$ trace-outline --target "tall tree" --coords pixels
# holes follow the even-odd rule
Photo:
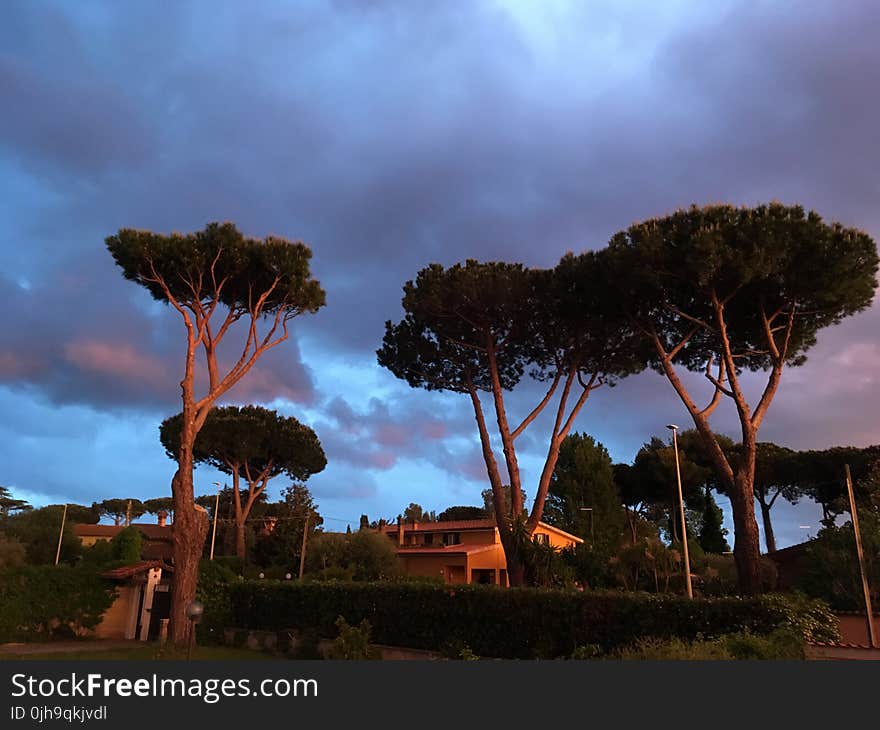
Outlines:
[[[710,490],[707,485],[705,493],[705,503],[699,533],[699,544],[706,553],[722,554],[730,550],[726,537],[728,531],[723,526],[723,515],[722,511],[715,501]]]
[[[622,494],[625,504],[641,504],[644,516],[668,529],[670,541],[677,542],[680,538],[680,533],[676,463],[673,445],[657,437],[653,437],[637,453],[629,476],[633,483]],[[689,451],[679,446],[679,467],[681,475],[682,489],[686,508],[699,511],[703,509],[703,488],[710,471],[692,460]]]
[[[544,513],[546,521],[580,537],[599,547],[609,555],[618,544],[625,525],[624,509],[614,477],[612,463],[606,448],[587,434],[573,433],[564,440],[551,482]]]
[[[5,531],[25,547],[28,564],[49,564],[54,562],[60,531],[62,536],[60,560],[69,562],[80,553],[79,540],[73,535],[73,525],[78,523],[93,524],[98,522],[99,516],[92,508],[75,504],[69,504],[64,518],[64,505],[49,505],[41,508],[20,512],[9,517],[5,525]]]
[[[515,521],[523,511],[522,484],[515,442],[561,389],[546,456],[524,532],[530,535],[542,517],[546,495],[560,447],[592,390],[640,368],[633,351],[634,337],[625,322],[613,316],[598,265],[588,256],[577,259],[568,256],[553,270],[528,269],[519,264],[467,262],[446,269],[438,264],[430,265],[404,286],[404,319],[397,323],[387,322],[383,345],[377,354],[380,363],[413,387],[457,392],[469,396],[474,411],[510,581],[515,586],[524,581],[524,568],[519,551],[520,541],[504,506],[504,483],[511,484],[511,513]],[[545,393],[517,426],[510,422],[504,392],[515,389],[528,369],[531,377],[548,384]],[[480,392],[490,394],[508,478],[504,480],[493,450]]]
[[[302,243],[269,236],[264,241],[244,237],[232,223],[211,223],[202,231],[184,235],[124,229],[106,239],[108,249],[125,277],[145,287],[155,299],[171,306],[180,316],[186,332],[186,352],[181,382],[182,426],[177,470],[171,484],[175,504],[174,555],[175,579],[172,587],[171,638],[179,646],[188,642],[190,628],[184,611],[195,595],[199,561],[208,527],[204,511],[197,508],[194,501],[193,476],[195,440],[215,402],[245,376],[264,353],[288,339],[290,319],[304,313],[315,313],[325,302],[325,293],[309,272],[310,249]],[[230,347],[228,336],[241,322],[244,340],[228,368],[219,362],[219,347]],[[196,393],[197,354],[204,355],[205,388],[201,395]]]
[[[211,410],[195,441],[193,452],[194,464],[207,464],[231,476],[236,556],[246,560],[245,524],[257,499],[263,494],[270,480],[285,473],[292,479],[303,482],[326,466],[326,458],[317,436],[313,430],[292,417],[285,417],[263,407],[250,405],[241,407],[234,406],[216,407]],[[160,439],[169,457],[173,459],[179,453],[183,419],[181,413],[166,419],[160,426]],[[246,497],[242,501],[240,481],[244,479],[246,486]]]
[[[0,486],[0,519],[4,519],[17,512],[27,511],[33,509],[31,505],[26,500],[22,500],[14,498],[10,489],[6,487]]]
[[[481,491],[481,496],[483,500],[483,510],[486,516],[494,519],[496,515],[495,500],[494,490],[490,487]],[[506,519],[511,519],[513,516],[512,506],[511,487],[508,483],[502,486],[502,492],[501,505]],[[524,489],[520,489],[520,502],[524,505],[527,499],[527,495]]]
[[[169,497],[162,497],[145,500],[143,504],[145,511],[150,514],[157,515],[161,512],[164,512],[168,514],[171,522],[173,522],[174,504],[173,498]]]
[[[140,500],[133,498],[113,498],[97,503],[92,507],[103,517],[108,517],[112,519],[117,526],[124,524],[136,519],[141,516],[147,511],[144,505]]]
[[[758,432],[780,384],[785,367],[803,364],[819,330],[870,306],[875,289],[878,260],[876,245],[866,233],[836,224],[826,224],[818,214],[775,203],[747,209],[721,205],[683,210],[669,216],[639,223],[615,235],[603,255],[618,302],[652,347],[650,365],[666,376],[690,415],[711,456],[715,470],[730,494],[735,531],[734,551],[740,589],[746,594],[760,592],[758,527],[755,518],[753,492]],[[740,458],[734,466],[719,444],[708,419],[725,396],[734,404],[741,427]],[[685,384],[676,365],[704,374],[713,391],[707,406],[698,405],[693,388]],[[768,371],[758,402],[750,401],[742,376],[745,371]]]
[[[408,523],[421,522],[431,522],[436,521],[436,514],[432,511],[425,511],[423,507],[416,503],[410,503],[404,511],[402,515],[403,521]]]
[[[274,526],[268,534],[258,538],[254,551],[255,559],[259,564],[265,566],[274,565],[287,567],[296,572],[302,552],[304,530],[308,530],[306,541],[307,546],[313,536],[322,530],[323,520],[309,490],[304,484],[294,483],[284,490],[281,501],[267,506],[267,512],[275,518]]]
[[[771,510],[780,496],[791,504],[796,504],[804,493],[798,481],[797,454],[790,449],[768,442],[758,442],[756,446],[756,463],[753,487],[755,497],[760,507],[766,548],[769,554],[776,551],[776,542],[771,517]]]
[[[437,517],[437,521],[442,522],[473,520],[484,520],[489,518],[489,513],[483,508],[472,506],[464,506],[459,505],[449,507],[442,511]]]

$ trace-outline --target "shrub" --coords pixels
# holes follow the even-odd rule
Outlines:
[[[100,623],[103,614],[115,599],[115,589],[111,583],[101,578],[97,570],[89,566],[19,566],[0,571],[0,641],[40,640],[71,637],[91,630]]]
[[[204,609],[203,617],[197,626],[197,638],[200,643],[221,643],[223,638],[223,629],[233,625],[230,595],[231,587],[241,579],[226,562],[206,560],[200,562],[196,596],[203,603]]]
[[[352,660],[359,660],[378,659],[377,651],[370,643],[371,626],[367,620],[363,619],[358,626],[350,626],[341,615],[335,621],[339,634],[333,645],[331,652],[331,659]]]
[[[112,549],[112,559],[126,563],[136,562],[140,560],[143,540],[139,529],[133,525],[129,525],[116,534],[110,541],[110,545]]]
[[[823,603],[798,597],[768,595],[750,598],[729,597],[688,599],[681,596],[637,593],[589,592],[520,588],[502,589],[478,586],[437,586],[414,583],[359,583],[353,582],[277,583],[252,581],[236,584],[231,591],[234,624],[244,628],[273,630],[313,628],[325,637],[336,635],[332,617],[342,615],[352,625],[368,619],[377,643],[435,651],[455,642],[468,645],[478,656],[510,658],[550,658],[571,656],[577,647],[594,644],[605,652],[635,643],[640,638],[693,640],[743,632],[764,636],[781,627],[791,629],[807,640],[830,641],[837,637],[837,620]]]

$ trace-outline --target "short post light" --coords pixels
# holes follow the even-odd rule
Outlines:
[[[187,656],[187,660],[191,659],[193,649],[195,644],[196,632],[196,627],[203,615],[204,611],[204,606],[200,601],[194,600],[187,605],[186,610],[186,616],[190,623],[190,638]]]

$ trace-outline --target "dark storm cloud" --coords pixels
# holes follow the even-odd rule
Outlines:
[[[564,251],[600,247],[619,227],[696,202],[799,201],[827,216],[880,235],[876,200],[880,145],[875,134],[880,67],[874,35],[880,8],[869,2],[792,5],[734,2],[687,6],[670,3],[562,4],[331,2],[304,6],[177,3],[158,12],[150,3],[92,6],[57,3],[4,4],[0,12],[0,85],[7,110],[0,122],[0,221],[3,291],[14,293],[0,342],[0,382],[46,395],[56,402],[166,410],[176,405],[180,355],[179,323],[167,312],[158,313],[113,269],[102,240],[122,226],[186,232],[213,220],[234,220],[248,235],[300,237],[314,248],[313,269],[329,293],[327,308],[296,323],[297,338],[271,353],[229,399],[234,401],[283,399],[313,406],[329,452],[357,469],[390,476],[402,461],[420,460],[476,479],[480,466],[472,415],[454,396],[420,393],[395,385],[382,406],[350,406],[335,392],[320,392],[326,361],[343,360],[373,380],[384,321],[400,317],[401,285],[429,262],[451,263],[470,257],[552,266]],[[793,446],[880,441],[871,413],[880,409],[875,377],[877,306],[822,336],[806,367],[787,373],[761,435]],[[592,397],[575,427],[595,433],[619,460],[628,460],[640,444],[684,412],[667,382],[648,372]],[[529,459],[541,460],[546,449],[547,414],[531,428],[520,446]],[[525,414],[540,395],[532,385],[510,399],[511,410]],[[736,421],[728,408],[717,413],[718,429],[736,434]],[[366,476],[351,493],[375,494],[382,489]],[[445,430],[430,432],[440,407]],[[813,426],[816,412],[826,418],[824,431]]]

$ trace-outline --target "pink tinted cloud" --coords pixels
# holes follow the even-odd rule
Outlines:
[[[67,361],[84,371],[129,380],[137,380],[154,384],[166,383],[169,379],[164,366],[160,360],[140,352],[129,343],[110,342],[94,339],[82,339],[68,343],[64,348],[64,356]]]

